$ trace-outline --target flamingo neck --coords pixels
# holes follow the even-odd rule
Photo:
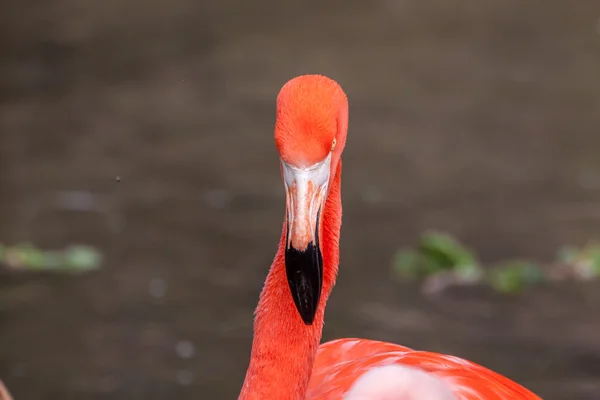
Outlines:
[[[284,260],[285,238],[285,226],[274,261],[269,272],[255,313],[254,334],[250,363],[242,389],[238,400],[304,400],[312,370],[316,353],[322,336],[325,306],[336,279],[339,261],[339,243],[342,210],[340,185],[341,177],[341,159],[331,184],[323,215],[322,224],[321,249],[324,263],[322,292],[314,323],[309,326],[304,324],[294,304],[287,281]]]

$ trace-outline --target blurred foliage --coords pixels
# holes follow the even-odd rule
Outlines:
[[[519,292],[532,285],[567,280],[586,280],[595,279],[600,276],[600,242],[590,242],[581,248],[567,246],[560,249],[555,262],[543,266],[527,260],[507,260],[485,268],[480,262],[474,252],[447,233],[430,231],[422,235],[414,248],[405,248],[398,251],[393,260],[393,272],[397,279],[422,282],[422,289],[429,293],[442,291],[450,286],[463,285],[488,285],[498,292],[509,293]]]
[[[560,262],[564,264],[572,265],[574,274],[581,279],[594,279],[600,275],[600,242],[589,242],[584,248],[580,249],[573,246],[566,246],[560,249],[558,256]]]
[[[500,292],[517,292],[521,291],[530,285],[541,283],[546,281],[544,272],[542,266],[526,260],[508,260],[491,267],[486,272],[487,282],[496,290]]]
[[[89,246],[77,245],[72,245],[63,250],[42,250],[28,243],[25,243],[14,246],[8,246],[0,243],[0,266],[6,269],[15,270],[55,271],[64,272],[83,272],[99,268],[102,260],[101,254],[95,249]]]
[[[461,244],[449,235],[442,233],[427,233],[422,236],[415,249],[405,249],[397,253],[395,257],[396,270],[399,275],[408,278],[423,278],[447,270],[451,270],[458,274],[469,275],[477,271],[479,267],[476,258],[472,251]]]

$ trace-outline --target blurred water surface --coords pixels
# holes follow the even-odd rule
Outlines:
[[[272,136],[275,95],[285,80],[302,73],[324,73],[338,80],[350,95],[351,119],[343,173],[344,216],[341,272],[328,309],[325,337],[367,336],[467,357],[520,381],[547,399],[590,399],[600,396],[599,284],[538,288],[520,296],[506,297],[477,289],[455,291],[440,300],[425,300],[415,288],[392,282],[388,270],[395,249],[411,243],[424,228],[448,230],[479,251],[486,262],[520,256],[549,261],[560,244],[580,244],[597,233],[600,219],[600,78],[600,4],[596,1],[537,0],[449,1],[240,1],[126,0],[83,3],[73,0],[11,1],[0,15],[0,188],[0,238],[9,244],[27,240],[49,248],[76,242],[98,245],[107,254],[105,269],[78,277],[3,274],[0,283],[0,374],[17,399],[161,399],[236,398],[249,358],[253,309],[276,247],[284,210],[284,195]]]

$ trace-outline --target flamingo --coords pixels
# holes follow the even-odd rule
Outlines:
[[[282,176],[286,194],[286,210],[281,239],[255,311],[254,332],[250,361],[238,400],[303,400],[308,399],[331,400],[482,400],[532,400],[541,398],[525,388],[503,376],[474,363],[457,357],[412,349],[395,344],[356,338],[334,340],[321,345],[325,306],[337,276],[339,260],[339,241],[342,218],[341,189],[342,153],[345,145],[348,125],[348,105],[347,96],[337,82],[323,75],[302,75],[288,81],[281,89],[277,98],[275,130],[275,143],[280,156]]]

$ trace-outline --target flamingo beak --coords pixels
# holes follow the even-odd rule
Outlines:
[[[331,163],[331,153],[323,161],[306,168],[298,168],[282,161],[282,168],[286,194],[286,239],[285,256],[286,274],[293,299],[296,307],[305,325],[312,325],[315,317],[322,290],[323,270],[323,260],[319,242],[321,213],[327,197]]]

